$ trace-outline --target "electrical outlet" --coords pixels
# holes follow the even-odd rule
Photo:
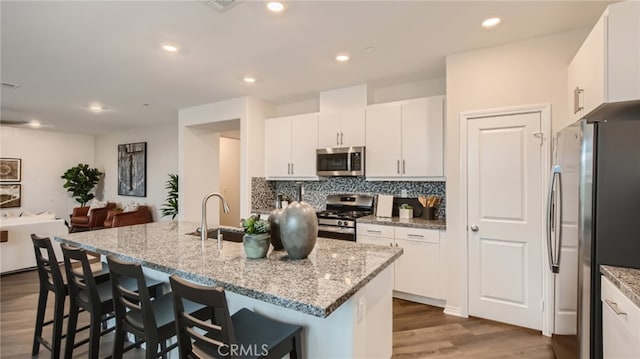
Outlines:
[[[407,191],[406,189],[402,189],[401,192],[401,196],[402,198],[406,198],[408,195]]]

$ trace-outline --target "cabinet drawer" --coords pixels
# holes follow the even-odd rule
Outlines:
[[[640,340],[640,308],[632,302],[617,288],[606,278],[602,276],[602,283],[601,298],[603,307],[603,311],[612,311],[619,323],[627,330],[634,334],[636,340]]]
[[[394,227],[390,226],[370,224],[357,224],[357,236],[363,235],[373,237],[394,238]]]
[[[395,227],[395,238],[398,239],[413,241],[421,241],[425,242],[439,244],[439,230],[404,227]]]

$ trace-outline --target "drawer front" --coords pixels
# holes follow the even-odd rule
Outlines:
[[[404,227],[395,227],[395,238],[400,239],[412,241],[421,241],[425,242],[439,244],[439,230]]]
[[[370,224],[357,224],[357,235],[359,236],[361,235],[373,237],[390,238],[394,238],[394,227],[390,226]]]
[[[606,278],[602,276],[602,285],[601,298],[603,307],[603,311],[607,311],[611,310],[620,324],[634,335],[636,340],[640,340],[640,308],[632,302],[617,288]]]

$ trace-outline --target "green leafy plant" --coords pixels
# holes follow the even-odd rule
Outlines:
[[[161,209],[162,217],[171,216],[171,219],[175,219],[175,218],[178,213],[178,195],[179,197],[178,188],[178,174],[169,174],[169,178],[166,182],[165,189],[167,189],[168,193],[166,201]]]
[[[79,165],[69,168],[60,178],[67,180],[63,186],[67,191],[72,193],[73,198],[84,207],[86,203],[95,197],[94,194],[90,193],[99,181],[104,173],[99,171],[97,168],[89,168],[89,165],[85,164],[77,164]]]
[[[399,208],[402,209],[412,209],[414,208],[410,205],[406,203],[402,204],[401,204]]]
[[[269,224],[267,220],[260,219],[258,215],[253,215],[246,219],[242,219],[242,226],[246,234],[256,234],[269,233],[270,229]]]

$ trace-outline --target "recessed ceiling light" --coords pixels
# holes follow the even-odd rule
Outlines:
[[[168,52],[176,52],[180,49],[179,48],[176,44],[168,43],[163,43],[161,46],[163,50],[167,51]]]
[[[345,62],[349,61],[350,57],[350,54],[347,52],[341,52],[337,54],[335,58],[337,62]]]
[[[499,18],[495,17],[493,18],[489,18],[483,21],[482,23],[482,27],[487,28],[491,28],[497,26],[499,23],[500,25],[501,19]]]
[[[280,1],[268,1],[266,5],[267,9],[272,12],[275,13],[279,13],[283,12],[286,8],[286,6],[284,2]]]
[[[33,128],[39,128],[41,127],[41,123],[40,122],[36,120],[33,120],[29,122],[29,126]]]
[[[244,82],[249,83],[254,83],[256,82],[256,78],[254,77],[249,76],[245,76],[243,79]]]
[[[97,104],[91,104],[88,108],[91,112],[98,113],[102,112],[104,109],[101,105]]]

